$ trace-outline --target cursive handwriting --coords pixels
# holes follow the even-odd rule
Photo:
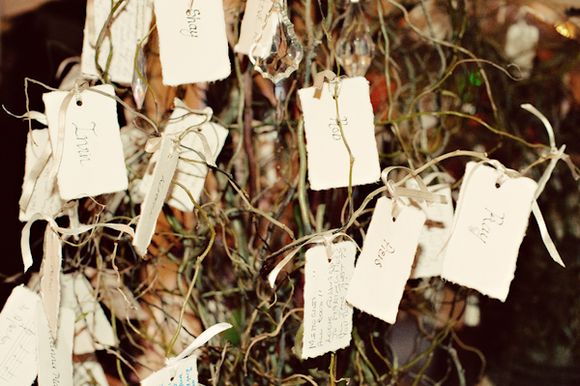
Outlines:
[[[496,227],[503,226],[505,219],[505,213],[499,215],[491,210],[485,207],[485,211],[487,211],[487,215],[482,219],[479,226],[471,226],[468,228],[470,233],[471,233],[479,240],[485,245],[486,245],[490,235],[492,231],[492,226],[495,224]]]
[[[383,239],[381,244],[377,253],[377,256],[374,261],[376,266],[377,264],[381,269],[383,266],[382,264],[384,259],[387,254],[394,254],[395,250],[393,246],[385,239]]]
[[[339,121],[338,119],[334,118],[329,118],[330,122],[329,121],[328,127],[330,131],[332,139],[336,141],[340,141],[342,140],[341,131],[341,125],[344,129],[344,127],[348,125],[348,119],[349,118],[345,117]]]
[[[200,10],[196,9],[187,9],[186,12],[186,18],[187,28],[182,28],[179,32],[184,36],[193,38],[197,38],[199,35],[198,23],[200,20],[201,14]]]
[[[88,135],[91,131],[96,137],[96,123],[91,121],[91,127],[87,128],[79,127],[77,124],[73,123],[75,130],[75,144],[76,150],[81,166],[85,166],[85,163],[91,162],[91,150],[89,144],[89,139]]]

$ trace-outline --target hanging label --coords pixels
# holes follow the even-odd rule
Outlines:
[[[214,81],[226,78],[230,75],[231,69],[228,52],[225,19],[222,1],[204,1],[178,0],[170,2],[163,0],[154,0],[157,27],[159,35],[159,48],[162,71],[163,83],[170,86],[175,86],[183,84]]]
[[[380,177],[380,170],[378,153],[374,132],[374,117],[369,95],[369,82],[363,77],[355,77],[324,84],[320,99],[314,98],[315,87],[304,88],[298,91],[304,115],[304,120],[308,158],[308,174],[311,189],[316,190],[344,187],[349,185],[349,154],[341,133],[340,126],[337,122],[337,114],[336,105],[333,95],[338,94],[338,102],[341,126],[347,143],[350,148],[354,161],[352,173],[352,186],[372,183],[378,181]]]
[[[510,178],[501,171],[487,165],[469,162],[466,167],[465,175],[459,194],[452,234],[446,250],[443,268],[442,277],[455,283],[477,290],[485,295],[504,301],[508,294],[510,284],[514,276],[518,251],[524,236],[538,183],[526,177]]]
[[[273,0],[248,0],[246,3],[244,14],[241,25],[239,39],[234,49],[235,52],[242,53],[246,55],[249,55],[251,47],[257,40],[261,33],[266,21],[266,18],[273,5]]]
[[[441,184],[427,187],[430,192],[444,196],[446,199],[447,203],[430,203],[424,207],[427,217],[419,238],[419,248],[411,274],[411,278],[426,278],[440,275],[442,270],[445,244],[449,238],[453,219],[453,209],[450,185],[445,184]]]
[[[39,386],[73,386],[73,376],[72,353],[75,315],[73,310],[66,308],[61,309],[58,334],[56,341],[51,337],[49,325],[43,310],[40,306],[37,309],[38,346],[38,382]]]
[[[414,257],[417,249],[419,236],[426,219],[424,212],[412,206],[403,205],[397,218],[393,221],[392,200],[382,196],[377,202],[352,279],[349,286],[346,299],[353,306],[388,323],[393,324],[396,320],[398,309],[404,290],[406,282],[409,278]]]
[[[180,361],[180,362],[173,367],[166,367],[148,377],[141,381],[141,386],[198,386],[197,357],[194,355]]]
[[[148,35],[152,17],[152,7],[151,0],[132,0],[123,2],[116,10],[109,28],[99,48],[99,65],[103,71],[107,72],[111,80],[123,84],[131,84],[134,72],[135,57],[139,42]],[[110,15],[113,3],[111,0],[92,0],[92,7],[88,1],[87,8],[87,17],[85,23],[83,46],[81,61],[81,71],[86,75],[97,77],[98,73],[95,62],[97,43],[99,35],[105,26]],[[110,55],[110,63],[107,71],[107,64]]]
[[[61,291],[61,283],[62,247],[59,235],[47,224],[45,229],[43,246],[44,253],[41,271],[40,289],[40,293],[45,314],[47,318],[52,338],[56,340],[57,336]]]
[[[81,92],[78,101],[73,97],[68,106],[63,107],[63,102],[67,96],[68,92],[56,91],[44,94],[43,99],[49,124],[50,138],[55,159],[59,159],[56,149],[62,148],[62,157],[57,177],[60,194],[63,199],[68,200],[120,191],[127,189],[128,183],[118,122],[113,87],[109,85],[100,85]],[[111,95],[109,97],[90,90],[94,90]],[[66,115],[61,113],[61,108],[66,108]],[[65,122],[60,122],[62,115],[66,117]]]
[[[26,149],[26,158],[24,179],[22,187],[22,195],[19,203],[20,207],[19,221],[28,221],[35,213],[41,213],[53,217],[59,212],[64,202],[61,199],[58,193],[55,176],[51,171],[55,168],[50,146],[48,129],[43,129],[39,130],[33,130],[28,133]]]
[[[356,246],[351,240],[330,245],[332,252],[330,263],[326,247],[322,245],[315,246],[306,252],[304,297],[304,331],[302,353],[302,359],[315,357],[349,346],[351,338],[353,309],[345,301],[346,290],[353,273],[356,250]]]
[[[137,253],[142,256],[146,253],[155,230],[157,219],[159,215],[171,184],[176,169],[178,158],[178,152],[172,136],[163,135],[160,146],[158,160],[154,168],[152,181],[141,207],[141,212],[139,220],[137,224],[133,244]]]
[[[12,386],[16,385],[29,386],[34,382],[37,374],[37,340],[36,311],[40,301],[39,296],[23,286],[14,288],[0,314],[0,386]]]

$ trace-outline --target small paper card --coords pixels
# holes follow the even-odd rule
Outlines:
[[[526,177],[510,178],[501,171],[487,165],[471,162],[467,164],[464,178],[459,194],[452,235],[447,247],[443,267],[442,277],[455,283],[477,290],[485,295],[504,301],[508,295],[510,284],[514,276],[518,251],[524,236],[538,183]]]
[[[234,49],[235,52],[242,53],[246,55],[250,55],[250,50],[252,46],[257,40],[265,24],[267,16],[273,5],[273,0],[248,0],[246,3],[244,15],[242,20],[239,39]]]
[[[147,378],[141,381],[141,386],[198,386],[197,357],[193,355],[182,360],[175,367],[166,367],[157,372],[154,373]]]
[[[28,134],[26,149],[26,156],[25,173],[22,188],[22,195],[19,203],[20,207],[19,221],[28,221],[35,213],[41,213],[52,217],[58,213],[64,203],[61,199],[58,192],[55,175],[50,173],[55,168],[50,146],[48,129],[43,129],[39,130],[32,130]]]
[[[425,215],[423,211],[412,206],[403,206],[397,218],[393,221],[392,207],[393,201],[385,197],[381,197],[377,202],[351,282],[346,297],[347,301],[355,307],[388,323],[395,323],[398,309],[403,294],[406,282],[409,278],[414,257],[417,249],[419,236],[425,221]]]
[[[102,70],[106,71],[107,62],[112,49],[112,53],[108,73],[112,81],[124,84],[131,84],[133,79],[135,58],[138,43],[148,35],[152,17],[152,0],[130,0],[123,3],[115,12],[113,21],[110,27],[110,35],[108,33],[100,46],[99,55],[99,64]],[[97,40],[111,12],[113,2],[109,0],[92,0],[92,8],[89,1],[87,7],[87,17],[85,23],[83,46],[81,61],[81,70],[86,75],[98,77],[95,61]]]
[[[163,134],[160,147],[158,160],[154,168],[152,182],[141,206],[141,212],[139,220],[137,224],[133,244],[137,253],[142,256],[146,254],[149,245],[155,230],[157,219],[159,215],[171,184],[176,169],[178,158],[178,152],[172,136]]]
[[[59,145],[61,111],[62,104],[69,92],[55,91],[43,95],[49,125],[50,139],[55,160],[59,157],[57,150],[62,146],[62,158],[57,176],[59,190],[62,198],[68,200],[120,191],[127,189],[128,183],[118,122],[113,87],[109,85],[100,85],[81,92],[79,103],[73,98],[66,109],[66,122],[64,122],[64,141]],[[107,94],[111,97],[100,94],[91,90],[96,90]]]
[[[36,311],[40,301],[39,296],[22,285],[13,290],[0,314],[0,385],[7,386],[30,386],[34,381],[37,374],[37,338]]]
[[[302,353],[302,359],[315,357],[349,346],[351,338],[353,309],[346,303],[345,298],[347,287],[353,273],[356,250],[356,245],[349,240],[331,245],[332,254],[330,262],[328,260],[327,247],[320,245],[309,249],[306,254],[304,300],[304,329]]]
[[[63,386],[73,386],[73,376],[72,353],[75,315],[73,310],[67,308],[63,308],[60,313],[58,336],[56,340],[52,339],[47,319],[42,307],[38,305],[37,312],[38,344],[38,382],[39,386],[50,386],[54,385]]]
[[[349,155],[341,134],[337,119],[337,114],[335,102],[333,95],[338,92],[338,100],[340,119],[346,140],[354,158],[352,181],[352,186],[372,183],[378,181],[380,177],[380,170],[378,153],[374,132],[374,117],[369,94],[369,82],[363,77],[355,77],[324,84],[320,100],[314,97],[315,87],[301,88],[298,92],[303,110],[308,157],[308,173],[311,190],[319,190],[349,186]]]
[[[428,190],[433,193],[444,196],[447,200],[447,204],[439,203],[429,203],[425,208],[427,219],[419,237],[419,250],[415,260],[415,264],[412,269],[411,278],[424,278],[438,276],[441,274],[443,264],[444,248],[449,238],[454,215],[450,186],[447,184],[437,184],[439,185],[428,186]]]
[[[220,80],[230,75],[231,69],[228,52],[225,19],[222,1],[206,1],[176,0],[169,2],[165,0],[154,0],[157,26],[159,37],[159,47],[163,81],[164,85],[175,86],[182,84],[205,82]]]

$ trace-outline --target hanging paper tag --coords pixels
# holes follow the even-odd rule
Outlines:
[[[73,373],[74,385],[87,385],[109,386],[106,376],[102,367],[99,362],[92,360],[86,360],[82,362],[75,362],[73,366]]]
[[[245,10],[241,25],[239,39],[234,49],[235,52],[242,53],[246,55],[249,55],[251,47],[258,39],[266,21],[266,18],[273,5],[273,0],[248,0],[246,3]]]
[[[214,81],[226,78],[230,74],[231,70],[228,52],[225,19],[222,1],[204,1],[178,0],[170,2],[163,0],[154,0],[156,20],[159,36],[159,47],[163,81],[164,85],[175,86],[183,84]]]
[[[40,282],[40,293],[45,314],[47,318],[52,338],[56,340],[57,336],[61,292],[61,284],[60,280],[62,260],[62,245],[58,234],[52,230],[48,223],[45,228],[44,239],[44,254],[41,272],[42,276]]]
[[[112,81],[124,84],[131,84],[133,77],[136,49],[141,39],[145,38],[148,34],[152,18],[152,7],[151,0],[133,0],[124,2],[116,11],[109,30],[99,49],[99,64],[102,70],[107,72]],[[109,0],[92,0],[92,16],[87,4],[87,18],[85,24],[83,47],[81,61],[82,72],[86,75],[98,77],[95,61],[97,40],[111,12],[113,2]],[[106,69],[110,54],[110,69]],[[94,31],[90,31],[90,25],[94,26]]]
[[[378,152],[374,132],[374,117],[369,95],[369,82],[362,77],[340,79],[338,82],[324,83],[320,100],[314,97],[315,87],[305,88],[298,91],[303,110],[308,157],[308,173],[311,189],[318,190],[349,186],[349,154],[342,137],[337,119],[336,105],[333,96],[338,92],[338,100],[340,119],[345,138],[354,158],[354,163],[352,173],[352,186],[376,182],[380,177],[380,171]]]
[[[443,265],[444,249],[446,242],[449,238],[453,219],[453,209],[450,185],[445,184],[438,184],[440,185],[428,186],[428,190],[433,193],[441,195],[445,197],[447,203],[430,203],[424,207],[427,219],[419,237],[419,248],[411,274],[411,278],[426,278],[440,275]]]
[[[37,374],[37,340],[36,311],[40,301],[39,296],[23,286],[15,287],[0,314],[0,385],[10,386],[14,385],[29,386],[34,382]]]
[[[412,206],[403,205],[397,218],[393,222],[393,201],[385,197],[381,197],[377,202],[351,282],[346,297],[347,301],[355,307],[388,323],[394,324],[406,282],[409,278],[414,257],[417,249],[419,236],[426,218],[423,211]]]
[[[51,337],[48,322],[43,310],[40,306],[37,309],[38,346],[38,382],[39,386],[73,386],[73,376],[72,353],[75,315],[73,310],[66,308],[62,309],[60,315],[60,327],[58,331],[58,336],[56,340]]]
[[[304,331],[302,353],[302,359],[315,357],[349,346],[351,338],[353,309],[345,302],[346,289],[353,273],[356,250],[356,246],[351,240],[330,245],[332,253],[330,260],[325,246],[319,245],[309,249],[306,253],[304,300]]]
[[[48,129],[43,129],[39,130],[32,130],[28,134],[26,149],[26,156],[25,173],[22,188],[22,195],[19,203],[20,207],[19,221],[29,221],[32,216],[37,213],[41,213],[53,217],[58,213],[64,203],[58,194],[55,176],[51,172],[54,168],[54,160],[50,146]]]
[[[460,189],[453,229],[445,254],[442,277],[455,283],[477,290],[483,294],[504,301],[508,294],[510,284],[514,276],[518,251],[526,230],[537,186],[536,182],[527,177],[509,178],[504,172],[483,164],[469,162],[466,167],[465,176]]]
[[[66,107],[62,106],[68,92],[56,91],[44,94],[43,98],[49,123],[50,139],[56,160],[59,156],[55,150],[62,146],[62,157],[57,175],[59,191],[62,198],[68,200],[120,191],[127,189],[128,183],[119,128],[117,120],[116,103],[114,99],[114,88],[110,85],[100,85],[81,92],[77,103],[74,98]],[[110,95],[110,97],[91,91],[96,90]],[[61,113],[61,108],[66,108],[66,115]],[[66,117],[65,122],[60,122],[62,115]],[[63,143],[59,144],[62,135],[64,135]]]
[[[137,224],[133,244],[137,253],[143,257],[146,252],[155,230],[156,223],[171,184],[176,169],[178,158],[178,153],[174,141],[171,136],[163,135],[161,142],[158,160],[155,166],[151,185],[141,206],[141,212],[139,220]]]

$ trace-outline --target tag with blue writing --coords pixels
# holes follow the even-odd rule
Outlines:
[[[401,204],[401,210],[397,217],[393,219],[392,200],[382,196],[377,202],[352,279],[349,286],[346,299],[353,306],[388,323],[393,324],[396,320],[398,309],[411,269],[417,248],[420,234],[426,219],[424,212],[413,206]]]
[[[49,125],[49,131],[53,154],[57,161],[59,156],[58,151],[62,147],[62,157],[58,168],[57,179],[60,196],[65,200],[69,200],[126,190],[128,182],[118,122],[114,90],[111,85],[99,85],[81,92],[78,99],[74,96],[66,108],[66,114],[61,114],[61,108],[69,92],[61,91],[56,91],[44,94],[43,98]],[[93,90],[95,90],[108,95],[101,94]],[[64,116],[64,122],[59,121]],[[59,138],[64,139],[60,143]]]
[[[534,180],[526,177],[510,178],[504,172],[481,163],[471,162],[467,164],[464,178],[459,195],[452,233],[445,254],[442,277],[452,282],[477,290],[483,294],[504,301],[507,297],[511,281],[514,276],[519,248],[525,234],[537,184]]]
[[[216,81],[228,77],[231,71],[231,67],[228,54],[229,48],[226,33],[225,19],[222,1],[160,0],[154,0],[157,27],[159,35],[159,49],[163,81],[164,85],[175,86],[182,84]]]
[[[303,111],[308,159],[308,176],[311,190],[320,190],[349,186],[349,154],[346,144],[350,148],[354,161],[352,172],[352,186],[374,183],[379,180],[381,171],[374,131],[374,117],[369,94],[369,82],[363,77],[356,77],[337,80],[336,82],[324,83],[320,100],[314,97],[315,87],[301,88],[298,92]],[[338,97],[338,116],[334,95]],[[345,136],[344,141],[341,133],[341,129]]]
[[[302,359],[315,357],[349,346],[351,338],[353,308],[346,303],[345,298],[347,287],[353,273],[356,250],[356,246],[351,240],[330,245],[331,257],[327,254],[328,249],[322,244],[309,249],[306,253],[304,299],[304,328],[302,354]]]
[[[176,366],[166,367],[154,373],[145,379],[141,381],[141,386],[198,386],[197,357],[194,355],[181,360],[174,365]]]

